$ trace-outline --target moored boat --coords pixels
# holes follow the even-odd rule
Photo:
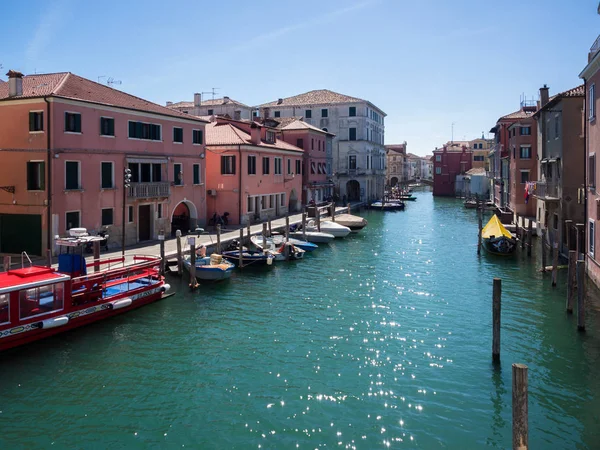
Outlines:
[[[335,236],[329,233],[314,231],[304,231],[304,233],[300,231],[289,232],[289,236],[294,238],[301,239],[306,239],[306,241],[314,243],[326,243],[330,242],[335,239]]]
[[[393,200],[384,202],[379,201],[375,202],[370,205],[371,209],[387,211],[391,211],[404,210],[406,205],[400,201]]]
[[[262,242],[262,236],[252,236],[250,240],[255,247],[260,251],[264,251],[267,255],[272,255],[275,261],[296,260],[304,258],[305,251],[290,242],[281,242],[280,244],[276,244],[272,238],[267,238],[266,244]]]
[[[320,231],[330,234],[336,237],[336,238],[345,237],[351,232],[350,228],[346,227],[335,222],[327,221],[321,221],[320,226]],[[319,231],[317,224],[315,220],[310,220],[306,226],[306,231]]]
[[[261,251],[257,251],[244,249],[241,252],[241,259],[243,267],[248,265],[257,266],[271,265],[274,259],[273,255]],[[228,251],[224,251],[221,253],[224,258],[235,265],[239,265],[240,259],[240,250],[230,250]]]
[[[304,240],[289,237],[287,241],[306,252],[311,252],[317,249],[319,247],[315,244]],[[285,241],[285,236],[278,234],[272,236],[267,238],[267,242],[271,241],[277,247],[282,245]],[[250,241],[258,247],[263,248],[263,240],[262,235],[257,235],[252,237]]]
[[[196,268],[195,273],[196,279],[203,281],[218,281],[230,278],[235,268],[234,264],[223,258],[223,256],[214,253],[209,256],[201,256],[196,258],[195,263]],[[191,265],[191,261],[188,255],[183,261],[184,265],[189,272]]]
[[[67,249],[66,253],[60,253],[58,269],[30,264],[0,274],[0,351],[22,345],[123,313],[163,298],[170,287],[160,274],[161,257],[134,256],[128,262],[125,257],[102,260],[86,263],[83,252],[86,245],[103,240],[103,236],[91,236],[79,229],[70,237],[57,239],[56,243],[62,250]],[[88,268],[94,268],[94,272],[88,273]]]
[[[497,216],[493,215],[491,219],[482,230],[482,240],[484,248],[490,253],[500,255],[508,255],[514,253],[517,246],[516,238],[504,227]]]
[[[335,216],[335,223],[350,228],[351,231],[355,233],[360,231],[368,224],[367,220],[361,217],[355,215],[347,214],[342,214]],[[331,218],[327,218],[326,221],[333,221]]]
[[[470,209],[474,209],[478,207],[478,202],[475,200],[465,200],[464,205],[465,208]]]

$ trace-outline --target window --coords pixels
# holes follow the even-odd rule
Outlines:
[[[183,185],[182,163],[176,163],[173,165],[174,173],[174,184],[175,186],[179,186]]]
[[[193,167],[193,184],[195,185],[199,185],[201,184],[200,169],[200,164],[194,164]]]
[[[280,157],[275,157],[274,160],[274,174],[277,175],[281,175],[282,173],[282,158]]]
[[[285,200],[286,194],[284,193],[283,192],[280,196],[281,201],[280,206],[285,206]]]
[[[591,218],[589,221],[589,234],[588,238],[589,242],[589,254],[593,257],[594,257],[595,247],[594,222]]]
[[[348,168],[351,170],[356,170],[357,167],[356,162],[356,155],[352,155],[348,156]]]
[[[473,161],[484,161],[484,156],[482,155],[476,155],[473,157]]]
[[[520,149],[520,159],[531,159],[531,147],[529,146],[521,146]]]
[[[292,170],[291,159],[288,158],[287,161],[287,174],[290,175],[292,174]]]
[[[45,190],[45,161],[28,161],[27,164],[27,190]]]
[[[588,157],[588,184],[591,189],[592,189],[596,188],[595,187],[596,176],[595,153],[591,153]]]
[[[9,311],[10,313],[9,304],[9,295],[10,294],[6,293],[4,294],[0,294],[0,324],[4,324],[9,322],[10,320],[10,316]]]
[[[107,189],[114,188],[114,177],[113,162],[101,162],[101,189]]]
[[[195,129],[194,131],[193,129],[193,144],[197,145],[201,145],[203,142],[203,132],[204,131]]]
[[[315,162],[311,162],[311,174],[315,174],[316,172],[316,164]]]
[[[157,163],[153,163],[152,166],[152,181],[155,182],[161,182],[162,180],[162,169],[161,164]]]
[[[52,285],[47,285],[24,290],[20,292],[19,304],[20,308],[20,318],[24,319],[46,314],[63,309],[64,290],[63,283],[57,283]]]
[[[436,162],[441,162],[442,158],[441,160],[441,155],[436,155]]]
[[[269,174],[270,172],[270,158],[268,157],[263,157],[262,162],[263,169],[262,171],[263,175]]]
[[[66,230],[70,230],[72,228],[76,228],[80,227],[80,212],[78,211],[75,211],[71,212],[67,212],[66,215]]]
[[[436,174],[440,175],[441,173],[441,167],[436,167],[435,172]]]
[[[521,181],[520,179],[521,184],[524,184],[528,182],[529,180],[529,170],[522,170],[521,173]]]
[[[173,127],[173,142],[176,143],[183,143],[183,128],[177,127]]]
[[[304,149],[303,143],[303,139],[299,138],[301,139],[297,139],[297,143],[296,146],[300,148]]]
[[[148,123],[138,122],[129,121],[128,137],[134,139],[142,139],[147,140],[162,141],[161,125]]]
[[[81,114],[77,113],[73,113],[65,112],[65,132],[81,133]]]
[[[100,135],[103,136],[113,136],[115,135],[114,128],[114,118],[102,117],[100,119]]]
[[[134,207],[130,205],[129,207],[128,205],[128,223],[133,223],[134,219]]]
[[[349,140],[352,141],[356,141],[356,128],[349,128]]]
[[[157,218],[159,219],[163,218],[163,205],[162,203],[158,203],[157,206]]]
[[[207,111],[207,115],[212,115],[214,114],[214,110],[212,109],[208,109]]]
[[[247,159],[248,167],[248,174],[251,175],[255,175],[256,173],[256,156],[252,155],[249,155]]]
[[[311,141],[311,150],[314,150],[314,138],[312,138]]]
[[[281,117],[281,112],[279,111],[274,111],[274,117],[278,118]]]
[[[271,131],[267,130],[269,131],[266,131],[266,142],[269,143],[275,143],[276,138],[275,137],[275,132]]]
[[[592,84],[589,89],[589,120],[593,120],[595,117],[595,84]]]
[[[34,132],[43,131],[43,111],[32,111],[30,112],[29,113],[29,130],[30,132]]]
[[[520,135],[531,135],[531,127],[520,127]]]
[[[324,108],[325,109],[321,109],[321,117],[323,118],[327,118],[328,116],[328,109]]]
[[[113,208],[103,208],[101,211],[101,222],[102,226],[114,225],[113,224]]]
[[[557,114],[556,114],[554,119],[554,123],[555,139],[558,139],[559,135],[560,127],[559,115]]]
[[[321,151],[321,142],[320,140],[316,141],[318,142],[318,151]]]
[[[228,156],[222,155],[221,158],[221,174],[227,174],[231,175],[236,173],[235,167],[236,163],[236,156],[234,155]]]
[[[349,107],[349,116],[351,117],[355,117],[356,115],[356,107]]]
[[[80,163],[76,161],[65,161],[65,190],[77,190],[81,188],[80,183]]]
[[[312,110],[305,110],[305,118],[310,119],[312,118]]]
[[[250,196],[248,196],[247,199],[247,212],[250,213],[254,211],[254,198]]]
[[[301,166],[302,168],[301,162],[300,160],[296,160],[295,165],[295,173],[299,175],[300,173],[301,175]]]
[[[152,167],[150,163],[141,163],[140,166],[140,181],[144,183],[148,183],[152,181],[151,178]]]

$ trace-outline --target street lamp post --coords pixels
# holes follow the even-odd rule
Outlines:
[[[131,170],[128,168],[124,168],[124,177],[123,194],[122,217],[122,256],[124,259],[125,253],[126,228],[126,207],[127,191],[131,184]]]

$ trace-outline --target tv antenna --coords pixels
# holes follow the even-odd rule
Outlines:
[[[212,99],[214,102],[215,98],[216,93],[217,95],[217,90],[221,88],[216,87],[218,88],[213,87],[212,89],[211,87],[211,91],[207,92],[202,92],[201,95],[204,96],[204,94],[210,94],[212,95]]]
[[[111,87],[114,85],[121,85],[122,83],[122,81],[120,80],[116,80],[112,77],[106,76],[98,76],[98,83],[100,84],[102,79],[107,78],[106,84]]]

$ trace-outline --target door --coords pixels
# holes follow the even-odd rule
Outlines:
[[[151,239],[151,219],[152,221],[151,212],[151,205],[140,205],[138,215],[138,235],[139,241],[146,241]]]
[[[42,256],[42,226],[41,215],[15,214],[0,214],[0,253],[8,253],[19,254],[24,250],[30,255]]]

